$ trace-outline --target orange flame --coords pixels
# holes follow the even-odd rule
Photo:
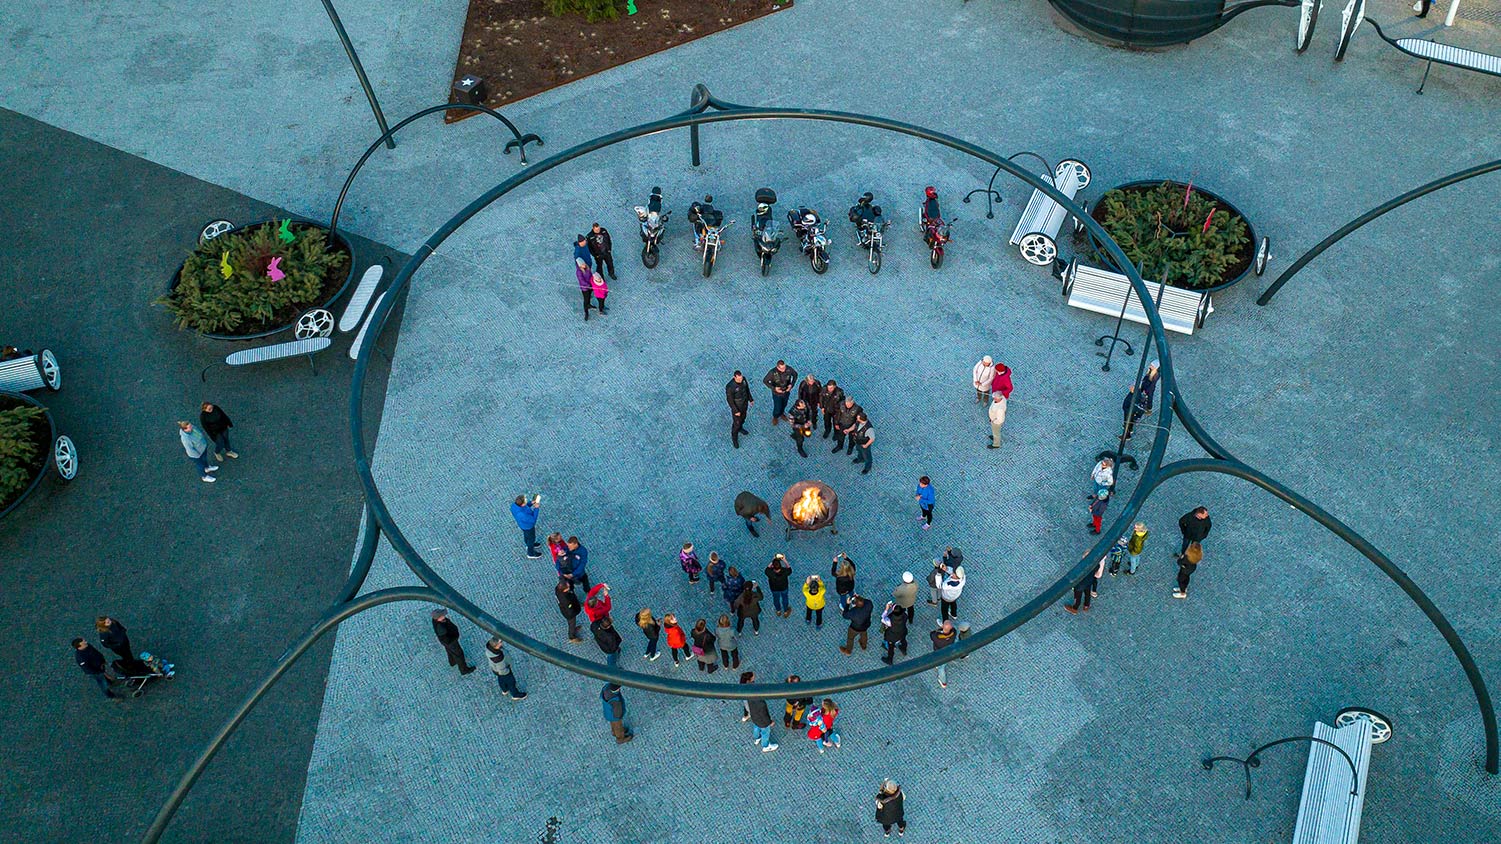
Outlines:
[[[792,506],[791,510],[794,521],[806,525],[811,525],[827,515],[828,509],[817,487],[809,487],[803,492],[798,500]]]

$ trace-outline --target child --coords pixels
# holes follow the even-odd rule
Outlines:
[[[807,709],[812,703],[812,698],[787,698],[784,709],[784,727],[790,729],[796,724],[801,724],[805,722]],[[802,681],[799,675],[794,674],[789,676],[785,682],[796,683]]]
[[[605,301],[609,291],[607,283],[602,275],[597,272],[593,272],[591,280],[591,287],[594,295],[597,301],[597,309],[600,315],[606,315]]]
[[[560,557],[565,556],[568,550],[561,533],[555,532],[547,537],[547,543],[555,568]]]
[[[649,661],[654,661],[660,657],[658,650],[658,644],[661,628],[649,608],[643,608],[637,614],[636,623],[648,640],[644,656]]]
[[[715,640],[719,651],[720,661],[726,669],[738,668],[740,664],[740,659],[738,651],[738,638],[727,614],[722,614],[719,618],[715,633]]]
[[[1143,522],[1137,522],[1127,540],[1126,550],[1128,557],[1128,562],[1126,571],[1127,575],[1135,575],[1140,557],[1144,550],[1144,546],[1149,534],[1147,528]]]
[[[688,576],[690,585],[698,584],[699,576],[702,571],[702,566],[694,550],[693,542],[685,542],[680,553],[680,564],[683,570]]]
[[[1122,559],[1126,558],[1128,541],[1131,534],[1127,533],[1118,538],[1110,550],[1109,555],[1109,574],[1113,577],[1117,576],[1121,568]]]
[[[826,591],[820,577],[816,574],[808,576],[802,588],[802,593],[805,599],[805,623],[813,623],[816,613],[816,620],[815,629],[821,629],[823,610],[826,603]]]
[[[808,738],[818,744],[820,753],[824,752],[825,748],[831,747],[838,748],[840,744],[840,736],[834,728],[834,723],[839,711],[832,699],[825,698],[819,708],[809,711],[808,715],[809,729],[807,734]]]
[[[667,643],[674,661],[674,669],[680,667],[680,653],[683,660],[688,659],[690,655],[686,633],[678,623],[674,614],[666,613],[662,620],[662,625],[667,637]]]
[[[715,593],[715,584],[719,583],[722,587],[725,583],[726,571],[726,564],[715,551],[711,551],[708,560],[708,564],[705,571],[708,579],[708,588],[711,595]]]
[[[1109,499],[1109,489],[1101,486],[1094,495],[1089,496],[1090,500],[1089,512],[1091,517],[1091,533],[1097,535],[1102,532],[1102,520],[1107,508]]]
[[[923,475],[919,480],[914,497],[919,504],[921,512],[918,521],[924,522],[923,529],[927,530],[931,528],[932,520],[932,514],[936,496],[929,477]]]

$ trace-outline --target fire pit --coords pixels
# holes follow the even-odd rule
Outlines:
[[[838,507],[837,495],[831,487],[818,480],[805,480],[796,483],[786,491],[781,500],[781,513],[786,523],[786,539],[795,531],[815,531],[828,527],[834,535],[839,534],[835,523]]]

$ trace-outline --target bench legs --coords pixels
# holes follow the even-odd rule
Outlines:
[[[1425,72],[1419,87],[1416,92],[1418,94],[1422,94],[1430,71],[1432,66],[1432,61],[1431,60],[1426,63]]]

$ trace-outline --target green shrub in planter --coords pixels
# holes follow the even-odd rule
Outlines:
[[[39,426],[45,427],[42,420],[46,411],[31,405],[21,405],[0,411],[0,507],[12,500],[23,491],[35,476],[39,456],[43,449],[43,443],[38,442],[36,435]]]
[[[590,24],[603,20],[614,20],[618,18],[622,4],[621,0],[543,0],[546,11],[552,16],[561,17],[570,14],[582,14]]]
[[[168,309],[178,327],[206,333],[226,334],[249,333],[288,324],[304,309],[320,303],[328,279],[347,275],[350,257],[342,248],[330,250],[327,232],[321,228],[295,224],[290,227],[297,239],[287,244],[278,239],[279,222],[273,221],[216,237],[199,245],[187,258],[175,290],[157,301]],[[274,281],[267,274],[268,263],[276,257],[285,277]],[[223,262],[233,269],[227,280],[220,271]]]
[[[1113,189],[1102,196],[1092,215],[1116,241],[1133,264],[1141,268],[1144,278],[1154,282],[1167,270],[1169,285],[1194,289],[1210,288],[1230,279],[1230,271],[1244,267],[1248,259],[1249,234],[1245,220],[1200,192],[1192,192],[1185,206],[1185,185],[1169,182],[1156,186]],[[1204,227],[1213,210],[1207,231]]]

